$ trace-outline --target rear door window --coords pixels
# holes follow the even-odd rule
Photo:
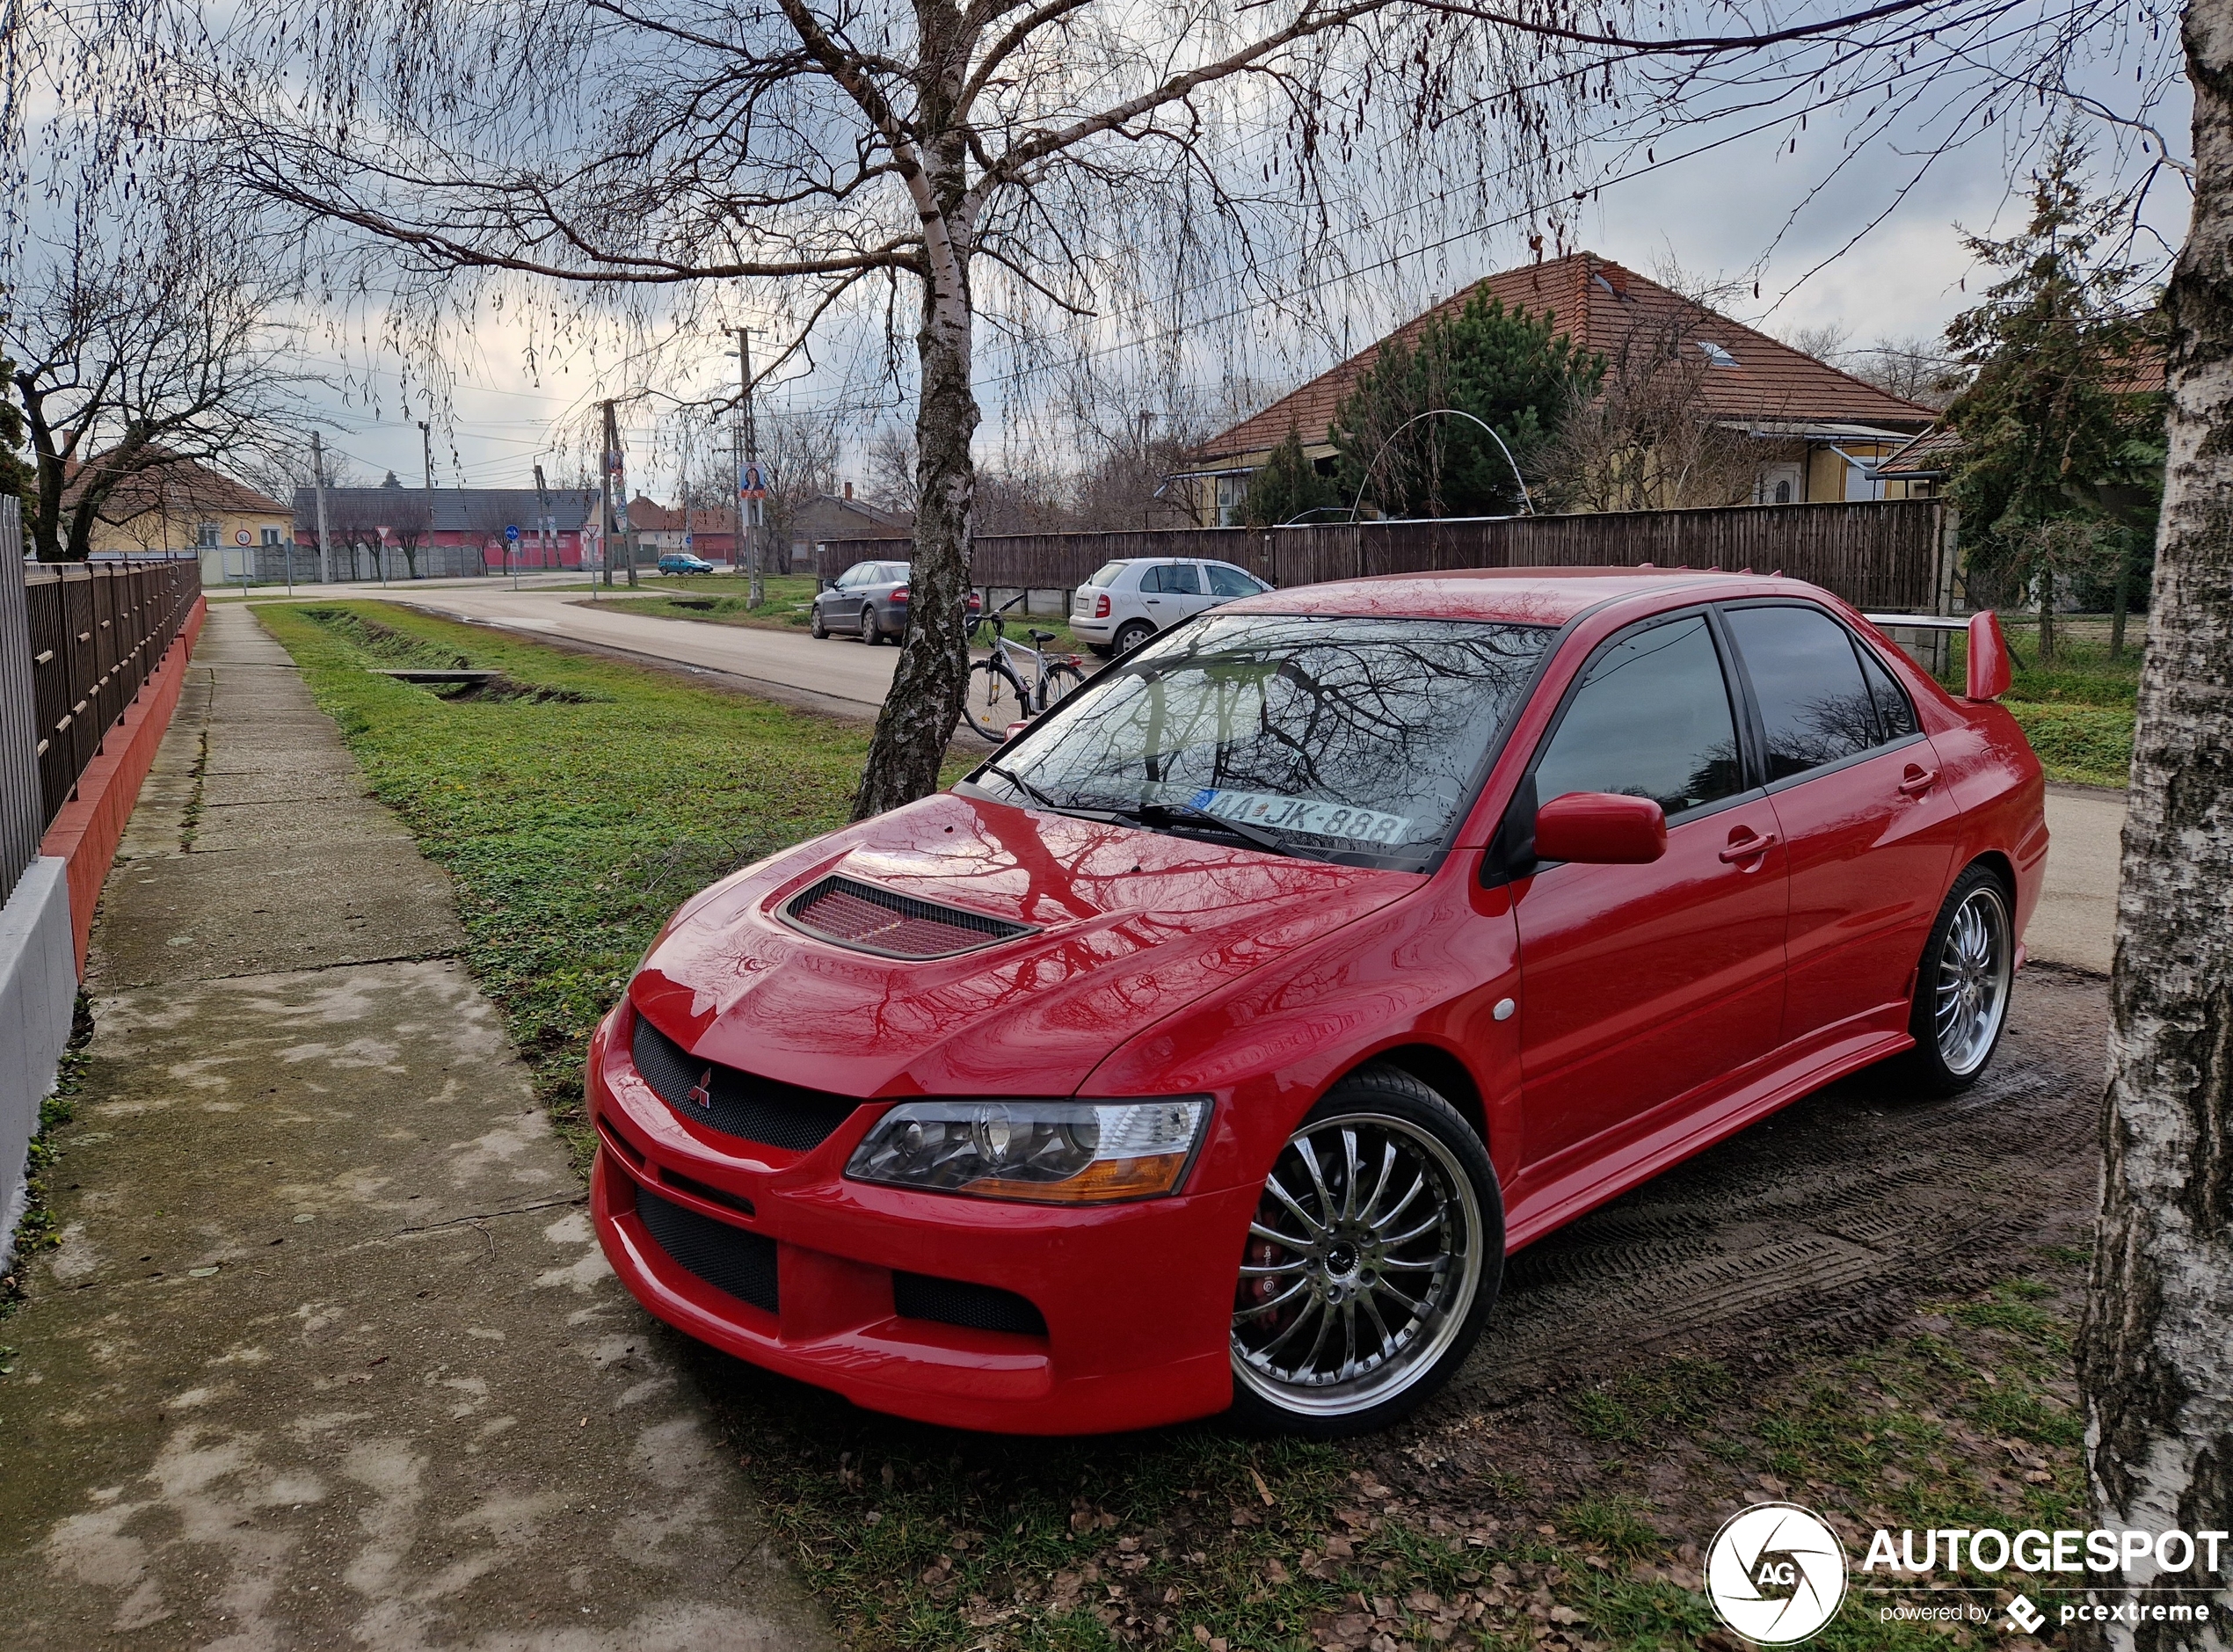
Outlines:
[[[1635,630],[1605,646],[1590,662],[1535,768],[1538,799],[1544,803],[1570,792],[1605,792],[1652,798],[1670,819],[1745,790],[1735,722],[1720,657],[1704,615],[1692,614]]]
[[[1918,733],[1919,725],[1911,702],[1887,668],[1867,645],[1856,642],[1855,646],[1871,689],[1881,737],[1888,743]]]
[[[1194,564],[1186,563],[1160,564],[1150,569],[1142,584],[1142,589],[1150,593],[1191,596],[1203,594],[1201,578]]]
[[[1875,702],[1849,633],[1825,612],[1810,607],[1773,606],[1728,609],[1723,613],[1756,696],[1765,732],[1768,778],[1771,783],[1856,756],[1879,744]]]

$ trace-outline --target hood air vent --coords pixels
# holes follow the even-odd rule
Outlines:
[[[891,957],[925,959],[952,956],[1034,932],[1029,927],[906,896],[845,877],[831,875],[796,895],[781,909],[783,916],[796,928],[855,950]]]

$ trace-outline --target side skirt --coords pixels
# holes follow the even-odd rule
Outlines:
[[[1520,1197],[1508,1217],[1508,1254],[1536,1240],[1796,1101],[1852,1073],[1913,1047],[1913,1038],[1903,1030],[1895,1033],[1879,1030],[1858,1033],[1816,1049],[1708,1105],[1673,1118],[1616,1152],[1611,1168],[1601,1159]]]

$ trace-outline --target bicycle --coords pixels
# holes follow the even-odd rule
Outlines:
[[[1004,613],[1023,600],[1025,593],[1021,593],[971,626],[972,638],[979,626],[989,625],[994,637],[991,653],[971,665],[964,694],[963,717],[978,735],[996,744],[1005,741],[1010,725],[1049,709],[1083,681],[1082,663],[1076,655],[1049,656],[1042,645],[1053,640],[1054,632],[1026,628],[1029,646],[1006,639]],[[1019,671],[1028,661],[1029,680]]]

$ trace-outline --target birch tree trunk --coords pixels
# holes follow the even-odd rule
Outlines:
[[[971,441],[981,412],[973,389],[973,315],[965,251],[957,244],[949,258],[934,259],[923,280],[923,314],[918,338],[917,497],[908,608],[900,659],[878,719],[852,816],[858,820],[902,805],[936,791],[945,747],[958,721],[969,662],[965,617],[975,479]],[[960,177],[959,154],[949,157],[950,177]]]
[[[2167,300],[2172,323],[2167,476],[2125,835],[2114,964],[2109,1078],[2105,1103],[2103,1199],[2079,1372],[2087,1407],[2088,1471],[2097,1525],[2128,1530],[2233,1530],[2233,0],[2191,0],[2183,28],[2194,110],[2196,190],[2189,239],[2176,266]],[[2154,1651],[2232,1645],[2233,1588],[2198,1560],[2186,1575],[2163,1576],[2145,1558],[2096,1585],[2103,1605],[2135,1598],[2150,1583],[2209,1590],[2155,1600],[2212,1603],[2211,1622],[2113,1624],[2103,1634],[2107,1645]]]

